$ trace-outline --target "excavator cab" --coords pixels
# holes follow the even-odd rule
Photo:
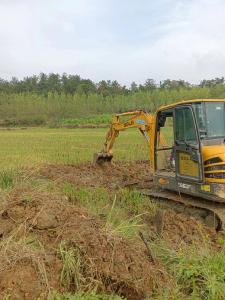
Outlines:
[[[157,135],[155,151],[156,159],[156,174],[168,174],[168,175],[176,178],[176,180],[184,180],[202,182],[203,178],[203,174],[201,150],[201,144],[196,121],[193,109],[191,105],[184,105],[160,111],[157,116]],[[160,138],[162,134],[165,140],[164,145],[160,145]],[[163,118],[165,122],[161,122]]]
[[[199,135],[198,126],[193,108],[191,104],[184,104],[162,109],[157,112],[156,119],[155,152],[155,167],[154,178],[155,184],[165,189],[185,192],[194,193],[196,184],[201,184],[203,181],[203,164],[201,146],[201,141]],[[160,142],[162,134],[164,137],[164,141],[163,146]]]
[[[161,187],[210,199],[225,201],[225,190],[224,186],[225,180],[225,100],[193,100],[191,101],[174,104],[168,107],[164,107],[158,110],[156,118],[157,130],[155,146],[155,168],[154,179],[156,183],[161,185]],[[158,147],[159,138],[161,134],[170,136],[170,146]],[[164,117],[165,121],[161,122]]]

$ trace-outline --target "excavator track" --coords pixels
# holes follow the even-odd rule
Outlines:
[[[159,188],[159,187],[154,185],[153,178],[148,178],[150,179],[140,182],[137,181],[133,182],[128,182],[124,187],[137,190],[144,195],[149,197],[150,199],[164,208],[170,208],[176,211],[184,213],[199,220],[205,224],[209,227],[214,229],[217,231],[225,231],[225,203],[221,203],[208,200],[199,197],[191,196],[186,194]]]
[[[142,194],[149,197],[154,200],[158,203],[162,204],[162,206],[170,207],[176,210],[181,210],[180,208],[182,207],[182,212],[186,212],[190,215],[202,220],[207,226],[212,227],[217,231],[224,231],[225,227],[225,204],[215,202],[211,202],[207,200],[200,198],[189,196],[187,195],[165,190],[153,189],[138,189]]]

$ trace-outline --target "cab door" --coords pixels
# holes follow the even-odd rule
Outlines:
[[[188,181],[201,182],[203,181],[203,167],[201,151],[201,145],[198,132],[195,118],[192,107],[189,104],[184,106],[180,106],[175,108],[175,120],[174,124],[175,142],[174,148],[175,156],[175,164],[176,176],[178,180],[180,179]]]

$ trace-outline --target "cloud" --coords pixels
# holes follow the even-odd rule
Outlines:
[[[181,78],[193,82],[197,82],[203,78],[210,78],[224,75],[225,63],[225,38],[224,34],[225,24],[225,2],[221,0],[161,0],[157,1],[117,0],[41,0],[37,1],[19,0],[0,0],[0,77],[7,78],[14,76],[21,77],[41,72],[63,72],[79,74],[83,77],[98,81],[102,79],[116,79],[126,84],[132,81],[142,82],[148,78],[154,78],[159,81],[168,78],[176,79]]]

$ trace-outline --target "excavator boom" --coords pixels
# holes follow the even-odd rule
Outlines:
[[[110,127],[106,135],[106,137],[102,151],[94,154],[93,161],[96,164],[101,164],[107,162],[111,162],[113,155],[113,148],[115,140],[118,136],[121,131],[131,128],[137,128],[145,138],[150,150],[152,148],[151,145],[153,142],[152,136],[154,121],[154,115],[148,113],[142,110],[133,111],[117,114],[113,118]]]

